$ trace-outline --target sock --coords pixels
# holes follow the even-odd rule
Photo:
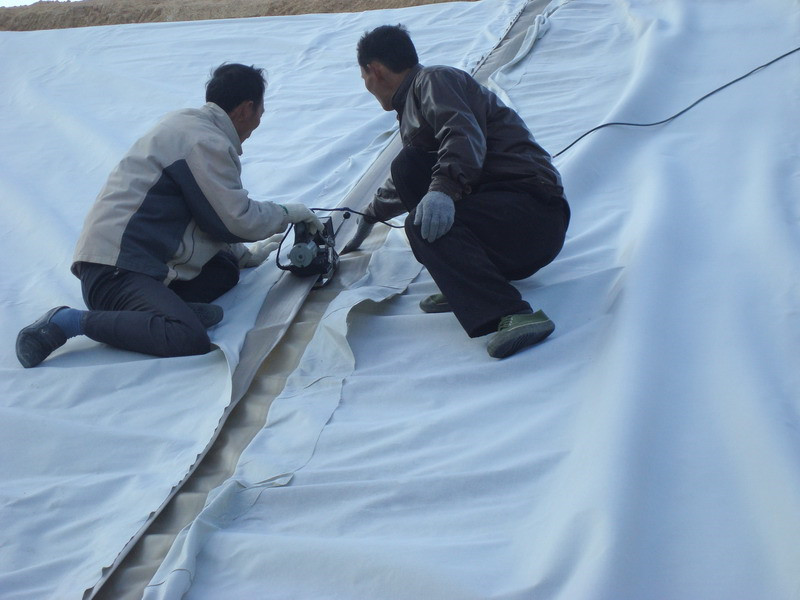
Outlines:
[[[82,317],[88,311],[83,311],[71,308],[63,308],[54,314],[50,321],[58,326],[63,331],[67,338],[71,338],[83,334]]]

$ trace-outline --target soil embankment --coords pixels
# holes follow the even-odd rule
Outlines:
[[[0,8],[0,30],[13,31],[25,31],[133,23],[184,21],[318,13],[360,12],[368,10],[422,5],[454,0],[134,0],[84,0],[73,2],[40,1],[28,6]]]

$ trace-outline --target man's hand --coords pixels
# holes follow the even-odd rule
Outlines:
[[[299,203],[289,203],[291,204],[280,205],[285,211],[288,217],[290,223],[296,223],[303,222],[307,224],[309,231],[312,235],[323,230],[322,223],[310,209],[303,204]]]
[[[262,264],[268,258],[271,253],[277,249],[284,234],[277,234],[266,239],[257,242],[248,247],[249,255],[241,264],[241,268],[245,268],[256,267]]]
[[[427,242],[432,242],[444,235],[450,230],[454,222],[455,208],[453,200],[447,195],[442,192],[434,191],[429,191],[422,199],[416,209],[414,225],[421,226],[421,235]]]
[[[362,217],[358,222],[356,232],[344,247],[340,253],[342,255],[357,250],[372,231],[374,223],[369,223]]]

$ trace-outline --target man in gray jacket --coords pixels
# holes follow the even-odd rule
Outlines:
[[[24,368],[36,366],[69,338],[82,334],[115,347],[164,357],[203,354],[211,349],[206,329],[222,320],[222,308],[209,303],[233,287],[239,281],[239,269],[260,265],[277,245],[274,237],[291,223],[306,222],[312,231],[322,227],[315,214],[303,205],[252,201],[241,184],[241,145],[259,125],[263,113],[266,83],[261,69],[238,64],[222,64],[206,84],[206,104],[200,108],[171,112],[135,143],[111,174],[88,214],[74,254],[72,271],[80,280],[88,311],[58,306],[18,333],[16,355]],[[249,247],[242,242],[258,242]]]
[[[425,266],[442,292],[424,299],[420,305],[424,312],[453,311],[470,338],[495,333],[486,349],[491,356],[502,359],[549,336],[555,326],[542,310],[534,312],[509,280],[525,279],[552,261],[562,249],[571,213],[558,174],[547,152],[538,145],[519,116],[465,72],[444,66],[422,67],[407,31],[401,26],[381,26],[361,37],[356,51],[366,89],[375,96],[385,111],[397,111],[403,148],[391,165],[391,184],[379,190],[342,253],[357,249],[368,235],[374,223],[408,212],[405,228],[414,256]]]

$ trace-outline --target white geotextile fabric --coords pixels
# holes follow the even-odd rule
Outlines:
[[[525,2],[520,0],[488,1],[395,11],[105,27],[20,33],[0,32],[0,74],[4,91],[0,98],[0,181],[1,231],[0,334],[0,507],[0,598],[78,598],[101,579],[102,572],[138,533],[207,446],[231,399],[231,378],[245,337],[280,271],[271,263],[243,274],[243,282],[221,300],[227,318],[212,331],[212,339],[221,349],[202,357],[156,359],[105,347],[85,339],[71,340],[36,369],[23,370],[13,353],[17,331],[55,305],[83,306],[78,280],[68,272],[71,256],[85,214],[111,168],[133,142],[167,111],[203,103],[203,86],[212,68],[223,62],[242,62],[267,68],[270,81],[261,128],[244,144],[243,181],[254,198],[335,207],[371,163],[396,128],[394,114],[377,111],[374,99],[364,91],[355,57],[355,45],[362,32],[383,23],[406,22],[422,46],[422,60],[470,69],[495,45]]]
[[[558,329],[544,344],[499,362],[485,355],[486,338],[469,340],[451,314],[423,315],[416,304],[436,288],[425,270],[400,296],[378,303],[363,303],[355,285],[341,297],[310,347],[286,392],[274,401],[267,426],[244,453],[233,478],[212,494],[208,506],[181,535],[146,593],[146,598],[618,599],[622,598],[795,599],[800,586],[800,379],[795,364],[800,351],[800,208],[800,143],[796,123],[800,99],[800,53],[714,96],[669,125],[649,129],[611,128],[594,133],[558,159],[574,214],[567,243],[556,262],[519,285],[524,297],[554,318]],[[553,7],[547,32],[499,81],[545,147],[555,153],[591,127],[610,120],[655,121],[673,114],[704,94],[798,44],[798,3],[760,0],[572,1]],[[398,273],[412,257],[394,252]],[[372,258],[384,271],[387,261],[381,249]]]

